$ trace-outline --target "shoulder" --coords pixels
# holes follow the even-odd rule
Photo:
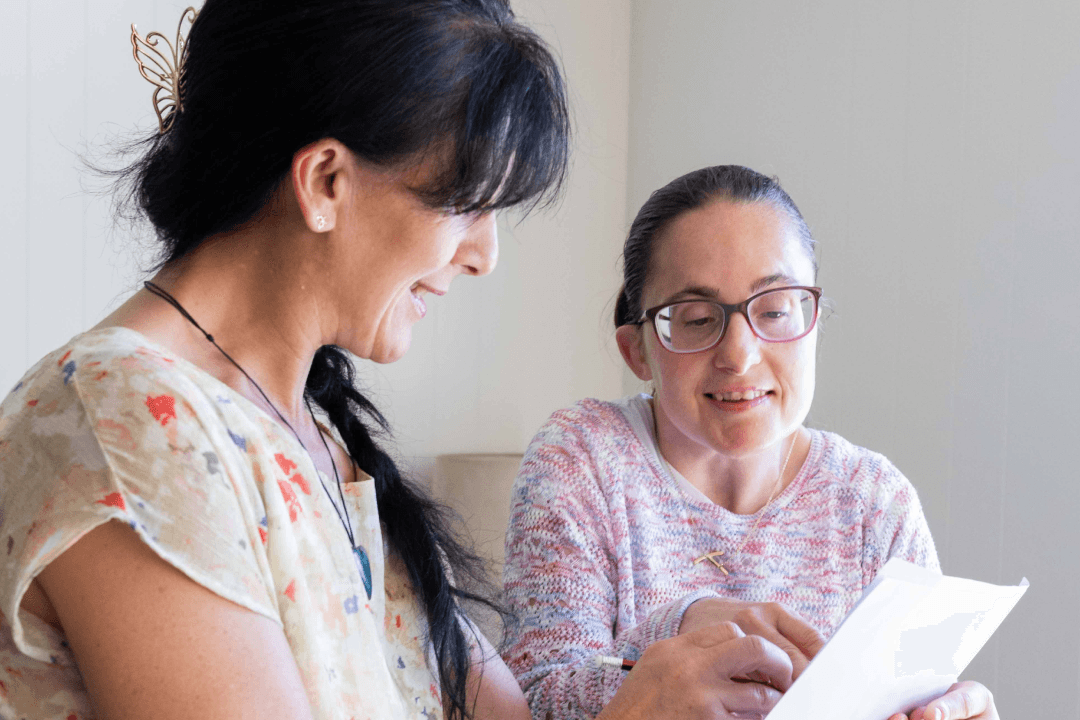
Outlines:
[[[622,433],[630,429],[620,403],[590,398],[586,398],[568,407],[555,411],[541,428],[538,434],[548,433],[553,434],[567,434],[585,437],[609,435],[613,432]]]
[[[144,410],[162,425],[168,416],[175,416],[177,408],[188,396],[201,394],[189,366],[163,349],[151,343],[135,332],[120,328],[111,328],[106,330],[87,334],[73,348],[71,374],[80,394],[86,404],[108,410],[116,403],[134,404],[140,411]]]
[[[594,399],[586,399],[554,412],[536,434],[526,452],[517,480],[518,490],[542,491],[546,488],[553,494],[562,494],[575,487],[580,492],[598,492],[605,495],[635,473],[633,467],[647,468],[649,464],[647,450],[634,432],[627,414],[627,401],[612,402]]]
[[[66,447],[73,452],[79,450],[76,438],[94,434],[94,425],[90,419],[91,409],[97,402],[116,405],[124,402],[124,394],[118,385],[133,375],[144,375],[161,362],[158,358],[139,354],[140,348],[133,346],[126,334],[109,332],[91,332],[77,336],[61,347],[48,354],[32,367],[16,385],[0,405],[0,450],[25,450],[48,443],[50,454],[57,455]]]
[[[16,422],[28,413],[39,414],[48,408],[51,414],[67,406],[95,407],[100,404],[107,406],[130,400],[131,396],[167,387],[183,388],[185,377],[176,366],[176,361],[160,349],[148,343],[140,342],[138,334],[121,328],[114,328],[80,334],[60,348],[48,354],[26,374],[0,406],[0,416],[9,423]],[[169,412],[162,400],[160,412]]]
[[[632,426],[629,414],[633,412],[632,398],[616,402],[606,401],[591,398],[580,401],[569,407],[554,412],[535,435],[526,453],[525,462],[537,456],[550,456],[554,454],[588,460],[592,464],[604,465],[641,454],[644,449]]]
[[[893,503],[897,501],[917,501],[917,497],[913,486],[903,473],[884,455],[855,444],[833,432],[815,430],[822,442],[822,449],[817,469],[825,481],[837,483],[854,493],[862,503],[872,506]]]

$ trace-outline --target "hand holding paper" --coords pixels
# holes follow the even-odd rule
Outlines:
[[[899,712],[907,712],[945,693],[1028,588],[1026,579],[1018,586],[997,586],[970,580],[944,576],[893,558],[882,569],[862,599],[821,652],[770,713],[767,720],[831,720],[840,716],[849,720],[884,720]]]

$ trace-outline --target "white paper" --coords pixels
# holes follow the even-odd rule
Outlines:
[[[769,714],[766,720],[885,720],[897,712],[906,712],[945,693],[1029,587],[1026,578],[1017,586],[998,586],[971,580],[945,576],[894,558],[883,567],[858,604],[818,655]]]

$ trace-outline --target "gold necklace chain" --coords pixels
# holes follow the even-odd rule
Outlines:
[[[766,513],[777,495],[782,484],[782,479],[785,473],[798,438],[798,430],[796,430],[771,494],[765,505],[758,511],[751,529],[747,532],[731,558],[733,560],[740,557],[749,540],[754,534],[762,518]],[[724,561],[719,558],[726,555],[724,550],[710,552],[693,560],[694,565],[707,560],[726,576],[730,575],[730,571],[724,566]]]

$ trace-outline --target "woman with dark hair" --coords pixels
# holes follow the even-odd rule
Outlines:
[[[555,413],[530,444],[515,483],[505,569],[507,598],[519,621],[504,657],[524,689],[536,719],[591,717],[619,690],[622,670],[594,663],[596,655],[635,658],[655,641],[690,634],[718,623],[730,623],[785,650],[795,678],[849,612],[887,559],[897,557],[936,570],[940,564],[914,488],[886,458],[832,434],[803,426],[813,398],[819,299],[813,237],[796,205],[776,181],[741,166],[718,166],[690,172],[653,193],[633,221],[624,249],[624,284],[615,309],[616,339],[624,360],[639,379],[653,383],[652,393],[610,402],[587,400]],[[962,683],[911,716],[915,719],[998,718],[990,693],[978,683]],[[756,681],[757,690],[775,704],[782,690]]]
[[[173,53],[160,34],[131,35],[141,74],[153,83],[160,130],[121,178],[162,242],[162,261],[154,278],[107,319],[38,362],[0,406],[0,534],[7,547],[0,580],[0,716],[36,718],[343,718],[520,717],[528,711],[512,676],[459,609],[478,561],[453,539],[437,507],[408,482],[376,440],[386,421],[353,384],[351,355],[388,363],[404,354],[429,297],[444,295],[456,275],[486,275],[496,262],[495,209],[543,202],[557,192],[567,167],[568,119],[562,80],[554,57],[500,0],[208,0]],[[660,646],[640,674],[661,682],[696,681],[701,704],[738,689],[731,678],[750,669],[779,678],[785,661],[725,626]],[[613,717],[676,717],[643,687],[628,683]]]

